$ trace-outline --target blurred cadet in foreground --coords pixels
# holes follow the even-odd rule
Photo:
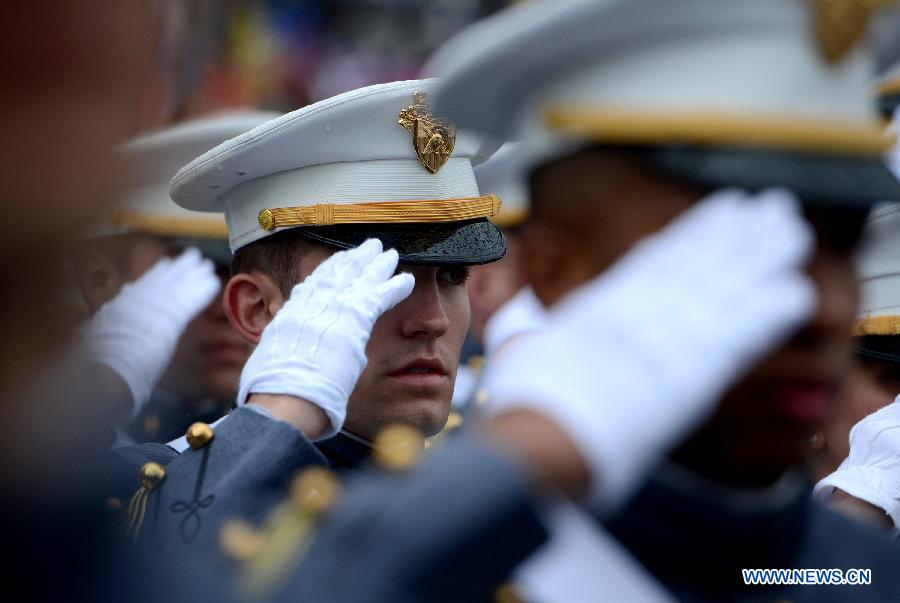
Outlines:
[[[810,456],[810,437],[824,422],[851,361],[851,329],[857,300],[853,253],[870,204],[900,198],[900,186],[881,161],[889,145],[868,92],[873,58],[862,44],[869,5],[849,3],[860,18],[849,31],[831,3],[693,1],[674,4],[652,0],[612,1],[531,2],[471,28],[439,51],[430,71],[442,78],[435,105],[463,128],[521,140],[531,163],[532,236],[526,238],[529,278],[536,295],[551,309],[550,323],[568,326],[527,338],[504,354],[487,376],[491,408],[543,408],[606,461],[596,470],[609,496],[632,497],[639,472],[623,470],[657,462],[662,448],[652,434],[691,434],[637,491],[623,512],[606,520],[610,531],[677,597],[692,600],[751,600],[801,596],[797,586],[744,586],[742,568],[871,568],[874,584],[855,590],[803,590],[811,600],[889,600],[900,595],[900,581],[893,570],[900,550],[810,500],[811,483],[804,467]],[[634,244],[678,216],[697,215],[708,241],[698,239],[659,261],[648,280],[635,282],[621,254],[647,249],[651,243]],[[772,352],[753,326],[776,308],[805,307],[815,292],[815,312]],[[625,399],[692,400],[703,385],[719,387],[716,411],[687,421]],[[740,211],[803,214],[803,225],[761,227],[747,242],[732,233]],[[608,406],[643,433],[639,439],[627,428],[599,435],[583,430],[585,409]],[[590,276],[607,270],[607,282],[633,282],[632,296],[604,304],[584,303]],[[724,360],[701,345],[730,334],[760,352]],[[766,262],[785,253],[801,253],[806,277],[778,275]],[[734,271],[746,269],[760,278],[745,289],[735,287]],[[589,328],[590,318],[603,313],[612,324],[606,331]]]
[[[222,142],[277,116],[273,112],[242,111],[201,118],[139,137],[120,147],[119,153],[125,176],[119,202],[108,218],[77,249],[73,261],[82,295],[92,315],[102,312],[105,316],[95,317],[86,338],[107,357],[111,365],[126,375],[138,399],[130,423],[120,435],[118,445],[144,441],[167,442],[182,435],[187,427],[200,419],[210,422],[224,415],[234,402],[240,373],[251,348],[229,325],[219,295],[205,307],[188,304],[183,310],[200,313],[194,318],[170,303],[177,295],[186,295],[205,279],[188,269],[181,281],[155,278],[155,285],[139,280],[161,259],[178,254],[188,248],[195,248],[214,264],[217,277],[223,285],[229,276],[231,253],[227,245],[224,218],[181,209],[169,198],[168,185],[177,170],[190,160]],[[144,385],[132,366],[146,362],[144,344],[149,338],[172,340],[160,346],[155,374]],[[120,294],[128,283],[134,283],[116,306],[120,306],[117,317],[108,316],[110,309],[100,309]],[[158,289],[166,284],[181,290]],[[171,315],[160,312],[166,307]]]
[[[4,338],[0,366],[0,450],[8,461],[0,472],[0,527],[8,550],[16,550],[4,563],[4,587],[8,593],[26,593],[30,600],[70,600],[82,598],[104,586],[91,579],[100,570],[117,573],[118,559],[106,557],[101,524],[108,514],[93,496],[99,457],[106,445],[108,387],[92,379],[81,353],[58,357],[69,340],[72,326],[63,306],[67,284],[59,261],[109,207],[116,182],[112,148],[141,129],[134,110],[141,105],[144,80],[153,62],[153,8],[144,1],[117,1],[86,3],[24,3],[0,23],[0,48],[5,58],[0,68],[4,91],[0,98],[0,139],[6,152],[2,164],[3,210],[22,219],[6,219],[0,227],[3,272],[11,289],[4,295],[0,315]]]
[[[473,356],[460,368],[454,393],[453,406],[461,411],[468,410],[470,402],[484,402],[483,390],[477,388],[485,359],[491,356],[507,341],[538,326],[544,311],[526,284],[521,238],[526,227],[529,208],[527,185],[521,172],[519,144],[508,142],[489,159],[474,169],[480,193],[498,195],[503,204],[498,215],[490,219],[502,229],[507,239],[507,252],[502,260],[488,265],[473,267],[467,282],[467,290],[472,310],[472,322],[469,335],[478,343],[482,355]]]

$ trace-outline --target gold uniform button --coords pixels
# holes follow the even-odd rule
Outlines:
[[[186,439],[192,449],[197,450],[207,445],[214,438],[214,432],[208,424],[201,422],[196,422],[189,427],[186,432]]]
[[[424,448],[424,440],[421,434],[413,428],[406,425],[398,424],[387,427],[377,436],[374,443],[375,457],[376,461],[383,467],[390,470],[405,470],[417,463],[421,458]]]
[[[219,535],[219,543],[224,552],[232,558],[239,561],[247,561],[257,556],[264,546],[264,540],[262,534],[245,522],[237,519],[230,519],[224,524]]]
[[[341,486],[336,474],[322,467],[312,467],[299,474],[294,480],[291,487],[291,500],[298,510],[316,515],[323,513],[334,506],[340,494]]]
[[[480,355],[474,355],[467,360],[466,366],[471,370],[476,373],[480,373],[483,368],[484,364],[484,357]]]
[[[141,482],[141,484],[146,490],[151,491],[162,482],[165,476],[165,470],[160,464],[153,462],[148,462],[142,466],[139,473]]]
[[[500,586],[495,592],[495,598],[494,596],[495,603],[523,603],[524,600],[515,584],[507,583]]]
[[[451,431],[457,429],[463,425],[464,420],[461,414],[457,412],[452,411],[449,415],[446,423],[442,431]]]
[[[270,210],[266,209],[260,211],[258,215],[258,221],[261,228],[266,231],[271,231],[274,227],[274,215]]]
[[[155,437],[159,433],[161,426],[161,422],[160,417],[156,414],[152,414],[145,417],[144,422],[144,431],[147,436],[151,437]]]

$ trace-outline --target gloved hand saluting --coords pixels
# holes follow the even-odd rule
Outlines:
[[[516,342],[487,369],[486,382],[490,400],[487,409],[493,413],[529,409],[555,421],[580,453],[592,477],[592,503],[606,509],[621,501],[648,468],[708,415],[727,387],[810,316],[815,304],[814,288],[802,269],[814,238],[800,214],[798,202],[786,191],[774,190],[751,196],[738,190],[723,190],[702,201],[658,233],[638,243],[616,265],[569,295],[550,311],[545,330]]]
[[[900,527],[900,396],[894,402],[867,416],[852,428],[849,435],[850,453],[836,471],[821,480],[814,488],[814,496],[826,500],[837,488],[856,498],[867,502],[883,510],[891,519],[895,528]]]
[[[329,416],[330,428],[315,439],[324,439],[337,433],[343,424],[349,397],[366,364],[365,348],[376,320],[385,312],[407,297],[414,290],[414,277],[407,273],[394,274],[399,260],[396,250],[383,251],[380,240],[370,239],[357,248],[336,253],[316,268],[310,276],[294,287],[288,300],[264,331],[258,345],[246,364],[241,377],[237,404],[244,404],[250,394],[274,394],[294,396],[315,404]]]
[[[190,321],[209,305],[220,290],[221,284],[211,261],[203,258],[198,249],[188,249],[175,259],[163,258],[135,281],[123,286],[119,294],[100,308],[89,321],[84,338],[85,343],[97,361],[109,367],[124,379],[132,394],[134,403],[132,418],[147,401],[169,363],[182,333]]]

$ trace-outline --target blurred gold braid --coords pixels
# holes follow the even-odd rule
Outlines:
[[[836,63],[841,59],[864,37],[872,14],[882,8],[896,4],[896,0],[810,0],[815,17],[815,37],[822,54],[829,63]]]

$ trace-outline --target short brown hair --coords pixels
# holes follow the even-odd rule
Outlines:
[[[260,272],[271,277],[285,298],[289,297],[292,289],[299,279],[298,271],[299,265],[298,258],[309,250],[313,243],[296,229],[289,229],[253,242],[237,250],[234,254],[232,262],[232,274]]]

